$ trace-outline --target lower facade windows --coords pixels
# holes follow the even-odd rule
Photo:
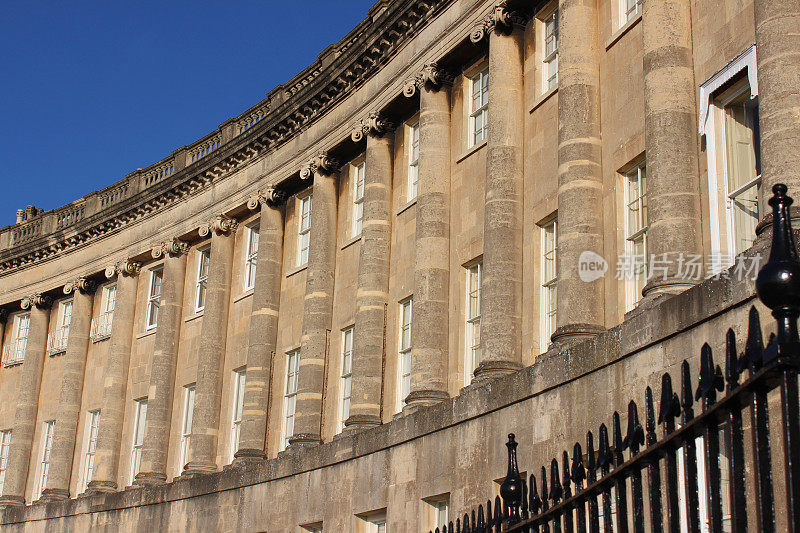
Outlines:
[[[85,492],[88,484],[92,479],[95,457],[98,429],[100,414],[99,410],[87,411],[83,459],[82,460],[82,466],[78,492],[81,493]]]
[[[482,271],[482,263],[480,261],[466,268],[466,293],[465,316],[465,369],[464,384],[469,385],[472,380],[474,371],[480,362],[481,352],[480,330],[481,324],[481,293]]]
[[[350,326],[342,331],[342,346],[341,361],[340,388],[339,392],[340,396],[339,415],[339,431],[343,430],[345,426],[345,422],[350,415],[351,394],[352,386],[352,363],[354,327]]]
[[[134,424],[132,438],[129,476],[129,484],[132,484],[135,477],[140,471],[142,449],[147,415],[147,398],[143,398],[134,401],[135,413]]]
[[[284,449],[289,445],[289,439],[294,435],[294,426],[296,407],[296,396],[298,391],[299,377],[299,366],[300,348],[287,352],[287,360],[286,381],[284,398],[282,431],[281,448]]]
[[[246,376],[246,369],[242,368],[234,371],[233,405],[231,426],[230,449],[230,455],[229,460],[231,463],[234,459],[234,455],[238,449],[239,443],[244,403],[244,399]]]
[[[553,216],[551,219],[541,225],[541,287],[540,310],[540,348],[543,353],[550,344],[550,339],[556,328],[557,280],[556,260],[557,250],[557,216]]]
[[[625,270],[620,273],[624,276],[625,290],[625,312],[632,310],[642,298],[642,291],[647,280],[647,266],[649,259],[647,252],[647,187],[645,162],[641,161],[623,175],[625,214],[624,226],[625,230]]]
[[[192,384],[184,386],[184,397],[183,414],[179,455],[178,471],[180,475],[189,459],[189,453],[192,430],[193,415],[195,398],[195,385]]]
[[[47,485],[53,441],[55,424],[54,420],[43,422],[40,459],[37,471],[36,480],[34,487],[34,491],[32,500],[35,501],[39,499]]]
[[[399,319],[398,360],[398,380],[396,406],[397,412],[401,411],[406,398],[410,392],[411,370],[412,328],[412,316],[413,302],[412,298],[408,298],[400,302],[399,307]]]
[[[3,490],[9,455],[12,431],[11,429],[0,431],[0,494],[2,494]]]

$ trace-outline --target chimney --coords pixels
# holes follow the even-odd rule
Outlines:
[[[17,209],[16,212],[16,222],[17,224],[22,223],[25,219],[25,210],[21,209]]]
[[[28,205],[25,210],[26,220],[30,220],[36,215],[37,211],[36,207],[32,205]]]

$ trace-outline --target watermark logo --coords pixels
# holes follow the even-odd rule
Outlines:
[[[608,269],[608,263],[602,256],[592,251],[582,251],[579,257],[578,268],[578,274],[580,279],[584,282],[591,282],[604,277]]]

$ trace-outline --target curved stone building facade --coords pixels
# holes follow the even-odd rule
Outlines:
[[[21,531],[126,530],[415,531],[437,525],[442,513],[459,513],[497,489],[483,482],[503,475],[503,433],[525,427],[544,451],[560,446],[601,406],[625,405],[626,393],[695,350],[680,351],[740,317],[753,294],[751,280],[732,280],[734,256],[757,257],[765,216],[761,191],[780,181],[800,192],[800,42],[800,5],[779,0],[507,0],[381,0],[372,7],[364,21],[266,99],[162,160],[57,210],[18,210],[16,224],[0,229],[0,315],[3,319],[0,377],[0,502],[4,527]]]

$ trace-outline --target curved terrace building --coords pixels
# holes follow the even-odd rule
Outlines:
[[[627,406],[628,396],[731,324],[741,322],[754,290],[750,278],[736,279],[735,255],[756,259],[767,228],[763,192],[779,181],[800,195],[800,40],[800,3],[773,0],[380,0],[354,30],[320,53],[317,61],[243,113],[166,157],[66,206],[45,213],[33,206],[17,212],[17,224],[0,229],[0,307],[2,346],[0,377],[0,523],[9,531],[380,531],[424,531],[494,495],[505,464],[504,434],[517,432],[521,457],[546,457],[579,438],[589,420]]]

